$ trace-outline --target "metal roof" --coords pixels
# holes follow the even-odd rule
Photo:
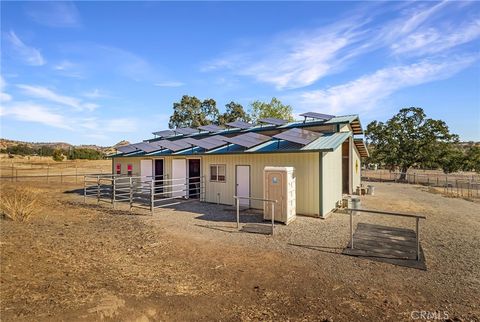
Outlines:
[[[350,132],[338,132],[334,133],[327,133],[323,135],[316,140],[305,146],[302,150],[313,150],[332,151],[341,145],[344,141],[350,137]]]
[[[322,136],[307,144],[303,147],[294,142],[286,143],[285,139],[281,134],[277,139],[269,137],[279,132],[266,132],[269,131],[279,131],[286,132],[291,129],[298,131],[301,129],[306,130],[312,128],[314,132],[320,127],[324,125],[349,124],[353,132],[353,134],[363,134],[360,122],[358,115],[346,115],[334,117],[328,120],[314,119],[302,121],[297,121],[279,125],[257,125],[245,129],[231,128],[222,130],[215,133],[199,132],[199,129],[181,128],[173,130],[177,135],[162,139],[162,138],[151,139],[144,142],[150,145],[159,146],[167,150],[157,151],[134,151],[119,153],[113,156],[148,155],[191,154],[238,153],[241,151],[248,152],[256,152],[260,153],[265,152],[300,151],[332,151],[348,138],[352,132],[332,132],[335,131],[339,131],[340,127],[332,128],[330,133],[322,132]],[[255,142],[255,145],[243,146],[239,146],[236,137],[241,140],[244,134],[255,135],[262,135],[263,132],[270,135],[266,137],[270,140],[263,142]],[[211,143],[208,151],[194,147],[196,142],[205,138],[207,142]],[[357,148],[363,157],[369,151],[361,149],[361,143],[356,143]],[[231,144],[224,146],[214,147],[214,145],[222,143],[216,141],[227,141]],[[181,136],[178,132],[184,132]],[[331,130],[325,128],[326,132]],[[358,142],[362,142],[361,138]],[[175,148],[172,152],[171,148]]]

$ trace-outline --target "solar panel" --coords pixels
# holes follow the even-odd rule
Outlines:
[[[132,152],[137,151],[137,148],[135,146],[131,145],[125,145],[127,146],[122,146],[115,148],[119,151],[123,153],[128,153]]]
[[[165,148],[175,152],[178,151],[191,147],[191,145],[183,140],[170,141],[168,140],[161,140],[154,143]]]
[[[322,135],[323,134],[319,133],[302,129],[296,128],[294,128],[289,130],[285,131],[273,136],[273,138],[285,140],[291,142],[297,143],[305,145],[308,144],[316,139]]]
[[[137,143],[132,145],[136,147],[136,148],[145,152],[148,153],[155,151],[161,150],[163,148],[160,146],[149,143],[141,142],[143,143]]]
[[[187,135],[195,133],[199,132],[198,131],[197,129],[189,128],[190,127],[186,127],[184,128],[176,128],[174,131],[181,134]]]
[[[210,132],[216,132],[224,130],[224,128],[223,127],[212,124],[207,125],[198,127],[199,129]]]
[[[189,144],[197,146],[205,149],[208,150],[227,144],[226,141],[220,139],[219,137],[223,137],[221,136],[214,136],[216,137],[211,137],[199,140],[191,138],[187,138],[183,139],[184,141],[189,143]]]
[[[282,125],[286,123],[288,123],[288,121],[280,119],[274,118],[264,118],[257,120],[262,123],[265,123],[273,125]]]
[[[302,116],[306,118],[310,117],[311,118],[318,119],[327,120],[331,119],[335,117],[334,115],[323,114],[321,113],[311,112],[307,112],[299,115]]]
[[[160,131],[154,132],[152,134],[156,135],[160,137],[167,137],[172,136],[176,133],[174,131],[170,130],[164,130]]]
[[[229,138],[230,137],[225,137],[225,141],[230,143],[235,144],[249,148],[258,145],[267,141],[271,139],[271,137],[257,133],[255,133],[249,132],[251,133],[247,133],[233,137]]]
[[[253,124],[246,122],[238,120],[233,122],[227,123],[225,124],[227,125],[234,128],[247,129],[253,127]]]

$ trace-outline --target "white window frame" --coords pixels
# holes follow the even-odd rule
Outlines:
[[[210,164],[210,175],[209,177],[211,182],[215,182],[224,183],[226,182],[226,164]],[[223,166],[223,170],[224,168],[223,180],[220,180],[219,177],[219,171]],[[215,177],[213,177],[212,170],[212,168],[216,168],[216,172]]]

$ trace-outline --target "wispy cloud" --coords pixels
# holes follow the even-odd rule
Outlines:
[[[80,64],[71,62],[70,60],[62,60],[53,66],[53,69],[61,75],[66,77],[79,78],[85,78],[83,68]]]
[[[11,95],[10,95],[4,91],[7,84],[2,76],[0,74],[0,102],[2,103],[10,101],[12,99]]]
[[[421,55],[438,53],[443,52],[449,49],[472,41],[480,37],[480,20],[476,20],[458,25],[451,25],[440,30],[437,28],[430,27],[408,35],[407,37],[398,42],[391,45],[392,52],[397,55],[406,53],[419,56]]]
[[[163,82],[158,82],[154,84],[154,86],[161,87],[180,87],[186,85],[182,82],[176,81],[165,81]]]
[[[417,63],[385,68],[346,83],[325,89],[300,92],[288,98],[296,101],[298,108],[307,110],[316,109],[320,109],[325,112],[335,114],[365,111],[378,107],[381,102],[393,93],[404,88],[447,78],[470,66],[478,60],[478,56],[464,56],[460,57],[453,57],[439,61],[433,61],[427,60]]]
[[[32,85],[18,84],[17,87],[21,89],[24,94],[32,97],[46,100],[52,102],[72,107],[78,110],[95,110],[98,106],[97,104],[84,102],[77,98],[69,96],[62,95],[55,92],[45,87]]]
[[[68,125],[68,121],[63,115],[59,114],[44,106],[37,104],[29,102],[14,102],[8,105],[8,107],[4,107],[2,112],[4,116],[11,116],[16,119],[21,121],[30,122],[40,123],[49,126],[63,129],[67,129],[71,130],[73,128]]]
[[[51,27],[76,27],[80,26],[80,14],[74,3],[69,1],[41,1],[43,2],[29,3],[26,10],[27,15],[33,19],[37,23]]]
[[[466,4],[448,1],[437,3],[414,3],[408,6],[396,5],[389,5],[387,10],[378,10],[370,8],[355,10],[346,18],[337,20],[329,25],[317,29],[294,31],[280,34],[267,41],[251,41],[227,52],[215,59],[204,64],[201,69],[205,72],[218,70],[229,71],[236,75],[251,77],[260,82],[270,84],[279,90],[300,88],[312,85],[324,77],[341,72],[357,59],[378,50],[394,54],[397,60],[405,60],[400,63],[412,63],[411,58],[428,59],[432,55],[451,53],[458,47],[480,37],[480,19],[474,15],[467,14],[470,10]],[[463,17],[465,23],[458,25],[458,16]]]
[[[14,51],[18,56],[22,60],[29,65],[36,66],[40,66],[45,64],[46,62],[39,50],[33,47],[28,46],[16,35],[14,31],[10,31],[10,32],[6,34],[6,38],[11,44]]]
[[[86,92],[85,92],[82,94],[83,96],[91,99],[106,98],[111,97],[111,95],[104,91],[97,88],[94,89]]]
[[[159,72],[155,66],[146,59],[128,50],[112,46],[89,42],[75,42],[60,45],[60,50],[63,55],[71,60],[81,64],[83,73],[88,76],[100,74],[119,75],[135,81],[144,81],[155,82],[159,77]]]

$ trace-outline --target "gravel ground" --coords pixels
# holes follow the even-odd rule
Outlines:
[[[422,214],[428,218],[421,225],[421,240],[426,259],[427,272],[340,254],[349,240],[349,216],[337,212],[327,219],[299,217],[288,226],[276,225],[275,236],[236,231],[234,208],[228,206],[194,202],[183,203],[172,209],[157,210],[154,215],[128,215],[126,204],[114,210],[107,204],[96,205],[91,199],[86,205],[78,194],[62,194],[60,190],[51,192],[49,196],[56,201],[48,204],[53,211],[49,218],[20,227],[15,223],[2,221],[2,320],[30,319],[41,310],[49,312],[48,318],[93,320],[99,318],[161,320],[297,320],[373,321],[411,320],[412,311],[446,313],[451,320],[480,321],[480,251],[480,216],[478,204],[461,199],[448,198],[429,192],[422,186],[382,183],[376,183],[376,196],[364,196],[361,201],[364,208]],[[39,264],[45,259],[37,254],[35,262],[28,261],[31,240],[25,238],[32,238],[47,245],[55,238],[56,255],[60,257],[66,247],[70,260],[78,258],[82,273],[79,278],[90,286],[85,290],[80,282],[72,289],[62,289],[62,298],[74,293],[77,300],[61,307],[52,304],[38,294],[35,309],[25,309],[31,294],[24,289],[19,300],[14,300],[29,273],[20,267],[31,267],[37,277],[44,275],[51,279],[45,291],[54,302],[56,282],[62,284],[74,276],[66,278],[62,268]],[[414,220],[406,218],[361,214],[354,221],[414,229]],[[67,244],[59,243],[57,233],[66,222],[76,232]],[[256,226],[263,221],[257,211],[242,212],[241,222]],[[161,251],[149,251],[154,243],[160,244]],[[260,230],[269,231],[269,224],[262,223]],[[82,254],[84,249],[92,253],[92,258]],[[92,292],[103,297],[86,296]],[[139,252],[132,258],[132,248]],[[89,273],[97,276],[89,280]]]

